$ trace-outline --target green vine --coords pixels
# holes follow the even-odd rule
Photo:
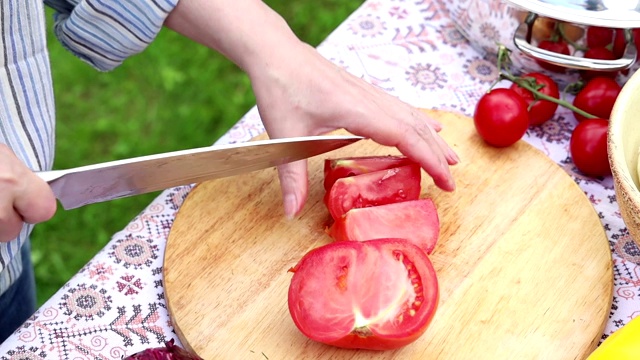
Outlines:
[[[537,83],[536,78],[516,76],[509,71],[510,57],[510,50],[501,44],[498,44],[498,48],[497,65],[499,73],[499,78],[492,85],[490,89],[494,87],[500,80],[508,80],[529,91],[533,94],[535,100],[546,100],[555,103],[583,116],[586,118],[597,118],[597,117],[582,110],[567,101],[549,96],[539,91],[544,85]]]

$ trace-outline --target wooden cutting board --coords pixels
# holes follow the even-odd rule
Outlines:
[[[397,154],[396,150],[366,140],[309,161],[310,198],[299,218],[289,221],[283,215],[280,190],[276,170],[270,169],[200,184],[190,193],[178,213],[168,239],[164,264],[165,291],[170,314],[178,336],[184,345],[205,359],[491,359],[583,359],[596,347],[610,311],[613,285],[612,262],[608,241],[596,212],[582,191],[566,173],[541,152],[522,141],[509,148],[497,149],[485,145],[476,134],[471,119],[451,113],[430,111],[445,127],[441,134],[458,153],[463,162],[452,168],[458,187],[454,193],[441,192],[424,174],[422,197],[432,198],[437,206],[441,222],[440,240],[431,258],[438,275],[440,290],[439,308],[427,332],[414,343],[396,351],[378,352],[339,349],[310,341],[297,330],[288,313],[287,294],[291,273],[287,272],[307,251],[332,241],[323,231],[330,218],[323,202],[323,160],[327,157]]]

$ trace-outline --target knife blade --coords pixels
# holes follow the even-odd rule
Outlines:
[[[220,145],[164,153],[96,164],[63,170],[35,172],[50,185],[56,197],[67,210],[94,203],[166,189],[171,187],[192,184],[212,179],[231,176],[275,166],[316,156],[359,141],[363,137],[347,135],[327,135],[252,141],[238,144]]]

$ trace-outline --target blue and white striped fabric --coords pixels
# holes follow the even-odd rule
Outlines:
[[[43,2],[29,0],[0,0],[0,143],[6,143],[26,165],[34,171],[52,169],[55,145],[55,109],[51,76],[46,40],[46,32]],[[178,0],[45,0],[44,2],[56,10],[55,21],[55,32],[64,47],[99,70],[106,71],[115,68],[128,57],[144,50],[160,30],[167,15],[175,6]],[[13,241],[0,244],[0,295],[4,292],[21,273],[20,249],[32,230],[32,225],[25,225],[19,237]]]

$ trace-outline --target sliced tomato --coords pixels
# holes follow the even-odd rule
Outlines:
[[[392,168],[411,164],[414,162],[404,156],[395,156],[390,155],[386,156],[374,156],[350,157],[330,159],[326,159],[324,163],[324,187],[328,192],[337,179],[343,178]]]
[[[303,334],[312,340],[339,347],[378,350],[399,348],[416,340],[427,328],[437,308],[439,290],[435,271],[426,253],[408,241],[400,239],[381,239],[362,242],[354,241],[334,242],[315,249],[306,254],[294,268],[288,294],[288,307],[294,323]]]
[[[329,230],[329,235],[338,241],[363,241],[375,239],[393,237],[406,239],[416,245],[428,254],[432,252],[437,242],[440,230],[439,219],[436,207],[431,199],[420,199],[410,201],[350,210],[333,224]]]
[[[361,208],[418,199],[420,192],[421,169],[418,163],[404,166],[338,179],[326,194],[324,200],[327,207],[333,219],[337,219],[353,208]]]

